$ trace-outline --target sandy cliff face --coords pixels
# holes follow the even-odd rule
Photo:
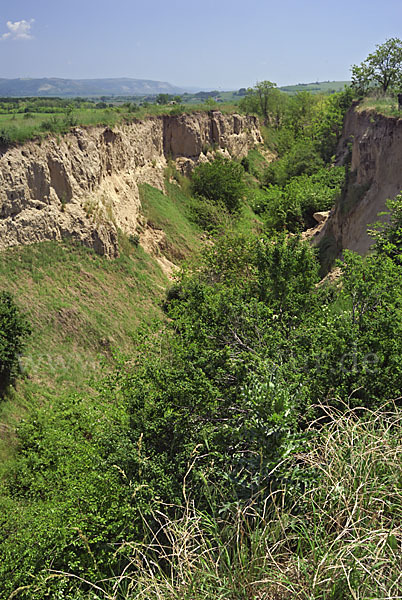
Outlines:
[[[223,115],[217,111],[207,113],[149,118],[143,121],[109,128],[99,127],[88,129],[76,128],[67,135],[8,149],[0,155],[0,249],[15,245],[70,237],[95,249],[98,253],[113,257],[118,253],[117,227],[129,234],[135,232],[141,213],[138,184],[148,183],[163,190],[163,173],[169,159],[174,159],[181,170],[188,171],[199,161],[207,159],[206,154],[213,146],[234,157],[241,157],[262,140],[256,118],[237,115]]]
[[[350,171],[344,196],[333,210],[325,226],[314,243],[332,244],[333,255],[339,254],[345,248],[364,254],[369,250],[372,240],[367,233],[367,226],[379,220],[378,213],[386,209],[386,199],[395,197],[402,189],[402,119],[392,118],[369,112],[359,112],[353,107],[346,116],[343,133],[338,150],[339,159],[350,163]]]

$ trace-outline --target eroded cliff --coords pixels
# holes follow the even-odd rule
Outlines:
[[[338,149],[338,162],[348,164],[348,173],[346,187],[343,195],[332,211],[326,224],[315,240],[331,258],[338,256],[344,248],[363,254],[367,253],[373,240],[368,236],[367,229],[369,225],[379,220],[378,214],[386,209],[386,199],[395,197],[402,189],[402,119],[384,116],[370,111],[360,112],[358,107],[352,107],[346,115],[343,133]]]
[[[141,214],[138,184],[147,183],[164,190],[164,171],[168,160],[174,160],[178,168],[188,173],[198,161],[207,160],[211,149],[220,149],[225,155],[242,158],[254,146],[262,142],[257,120],[252,116],[224,115],[217,111],[150,118],[129,124],[118,125],[113,129],[102,127],[84,129],[77,127],[61,138],[49,138],[40,143],[34,141],[3,151],[0,158],[0,249],[15,245],[70,237],[95,249],[98,253],[113,257],[118,253],[117,228],[128,234],[135,233]]]

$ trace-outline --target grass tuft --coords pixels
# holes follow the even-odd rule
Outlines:
[[[396,599],[402,596],[402,571],[402,414],[400,410],[369,412],[357,416],[356,412],[338,413],[332,409],[325,411],[326,424],[302,454],[296,457],[299,467],[314,473],[315,485],[296,497],[285,489],[267,495],[266,499],[236,510],[227,518],[213,518],[201,512],[188,499],[176,512],[178,516],[172,520],[172,506],[156,515],[159,525],[157,530],[149,528],[146,542],[139,544],[125,544],[121,551],[130,549],[131,561],[104,596],[109,598],[131,600],[214,600],[219,599],[242,600],[289,600]]]

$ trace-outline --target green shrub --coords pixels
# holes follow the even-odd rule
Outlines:
[[[53,133],[61,130],[61,122],[57,119],[56,115],[51,118],[43,120],[40,125],[40,129],[45,132],[51,132]]]
[[[244,176],[244,169],[242,165],[234,161],[218,156],[213,162],[200,164],[194,171],[192,177],[192,192],[196,195],[204,198],[217,204],[221,203],[232,213],[236,212],[239,208],[246,191]]]
[[[140,243],[140,236],[137,234],[130,234],[128,238],[130,243],[137,248]]]
[[[180,115],[184,113],[186,109],[184,105],[183,104],[179,104],[175,106],[170,110],[170,114],[173,115]]]
[[[200,196],[188,200],[190,214],[190,218],[201,228],[205,231],[211,232],[220,228],[226,224],[230,218],[230,216],[226,208],[222,203],[211,201],[210,199]]]
[[[0,292],[0,392],[4,392],[5,389],[18,373],[19,357],[25,346],[26,339],[30,333],[30,328],[25,317],[21,314],[12,297],[8,292]]]
[[[60,399],[50,412],[46,406],[33,411],[31,417],[21,424],[18,431],[19,452],[3,484],[0,517],[1,536],[0,545],[0,589],[5,598],[21,585],[33,586],[21,591],[20,597],[29,600],[70,596],[60,595],[74,585],[74,581],[54,578],[40,586],[50,569],[66,571],[72,575],[96,578],[102,573],[109,576],[124,565],[124,555],[115,556],[115,544],[124,541],[126,535],[136,538],[141,537],[141,513],[149,514],[153,501],[146,480],[141,480],[142,462],[141,449],[127,438],[127,418],[124,406],[118,407],[100,397],[95,401],[73,396]],[[8,490],[8,498],[3,497],[5,486]]]
[[[286,229],[292,232],[296,232],[316,225],[312,215],[318,211],[326,211],[330,209],[341,195],[344,186],[345,174],[345,167],[323,168],[318,170],[311,175],[304,174],[290,179],[285,186],[275,185],[269,185],[261,190],[255,190],[250,196],[253,210],[263,218],[268,230],[278,231]]]
[[[12,141],[12,139],[9,131],[4,130],[6,129],[1,129],[0,132],[0,146],[6,146],[6,147],[10,145]]]
[[[275,184],[284,185],[293,177],[304,174],[311,175],[316,171],[324,166],[324,162],[315,147],[313,141],[306,139],[299,139],[281,159],[270,164],[265,171],[265,184]]]
[[[392,258],[397,264],[402,264],[402,193],[393,200],[387,200],[388,213],[381,213],[389,217],[389,222],[383,222],[374,224],[369,232],[375,240],[375,247],[378,254],[385,255]]]

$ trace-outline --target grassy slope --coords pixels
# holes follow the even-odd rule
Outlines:
[[[0,290],[8,290],[13,294],[18,305],[28,316],[33,332],[21,363],[25,374],[0,404],[0,464],[13,453],[15,423],[36,403],[50,402],[64,392],[86,389],[91,394],[91,378],[99,379],[100,374],[112,363],[115,350],[128,354],[133,347],[133,335],[139,325],[145,324],[161,314],[160,304],[169,281],[156,261],[140,247],[130,243],[126,236],[121,235],[120,244],[121,254],[119,258],[111,261],[97,255],[89,249],[66,242],[48,242],[8,249],[0,254]],[[161,251],[168,259],[176,264],[201,248],[202,231],[192,220],[192,209],[195,201],[190,198],[189,180],[172,172],[172,180],[166,182],[167,195],[149,185],[140,186],[143,213],[151,227],[165,231],[166,243]],[[243,233],[260,230],[261,222],[246,203],[236,222],[226,224]],[[263,168],[264,157],[253,150],[249,157],[253,169]],[[250,188],[257,184],[254,176],[248,175]]]
[[[48,242],[27,246],[12,248],[0,254],[0,289],[12,292],[18,305],[28,316],[33,332],[21,362],[25,375],[0,404],[0,464],[13,453],[14,425],[37,402],[50,402],[64,391],[86,390],[91,393],[90,378],[97,378],[112,363],[115,350],[128,354],[133,347],[133,335],[138,326],[145,324],[161,314],[160,304],[169,281],[155,260],[139,246],[132,245],[123,234],[120,240],[121,257],[112,261],[97,255],[89,249],[66,242]],[[167,184],[169,197],[150,186],[142,186],[143,212],[153,226],[164,230],[168,242],[162,253],[176,263],[200,247],[200,229],[187,218],[186,197],[177,185]]]
[[[88,249],[67,243],[46,242],[40,244],[10,249],[0,255],[0,289],[11,291],[20,307],[28,316],[33,332],[21,362],[26,375],[19,381],[17,386],[0,405],[0,423],[4,426],[0,430],[0,461],[12,451],[10,443],[14,423],[36,402],[46,402],[66,390],[90,389],[89,378],[100,374],[103,368],[103,360],[110,364],[114,348],[126,352],[130,350],[132,334],[140,322],[146,322],[159,312],[158,304],[163,294],[166,280],[157,264],[139,247],[126,248],[118,260],[111,261],[98,256]]]
[[[161,191],[147,184],[139,185],[142,208],[144,214],[147,219],[148,224],[153,228],[162,230],[166,233],[167,246],[164,250],[164,253],[168,259],[175,263],[179,260],[184,258],[192,251],[200,247],[200,243],[199,238],[201,231],[197,226],[189,220],[190,215],[188,204],[188,197],[177,184],[167,182],[166,185],[168,196],[164,195]]]

